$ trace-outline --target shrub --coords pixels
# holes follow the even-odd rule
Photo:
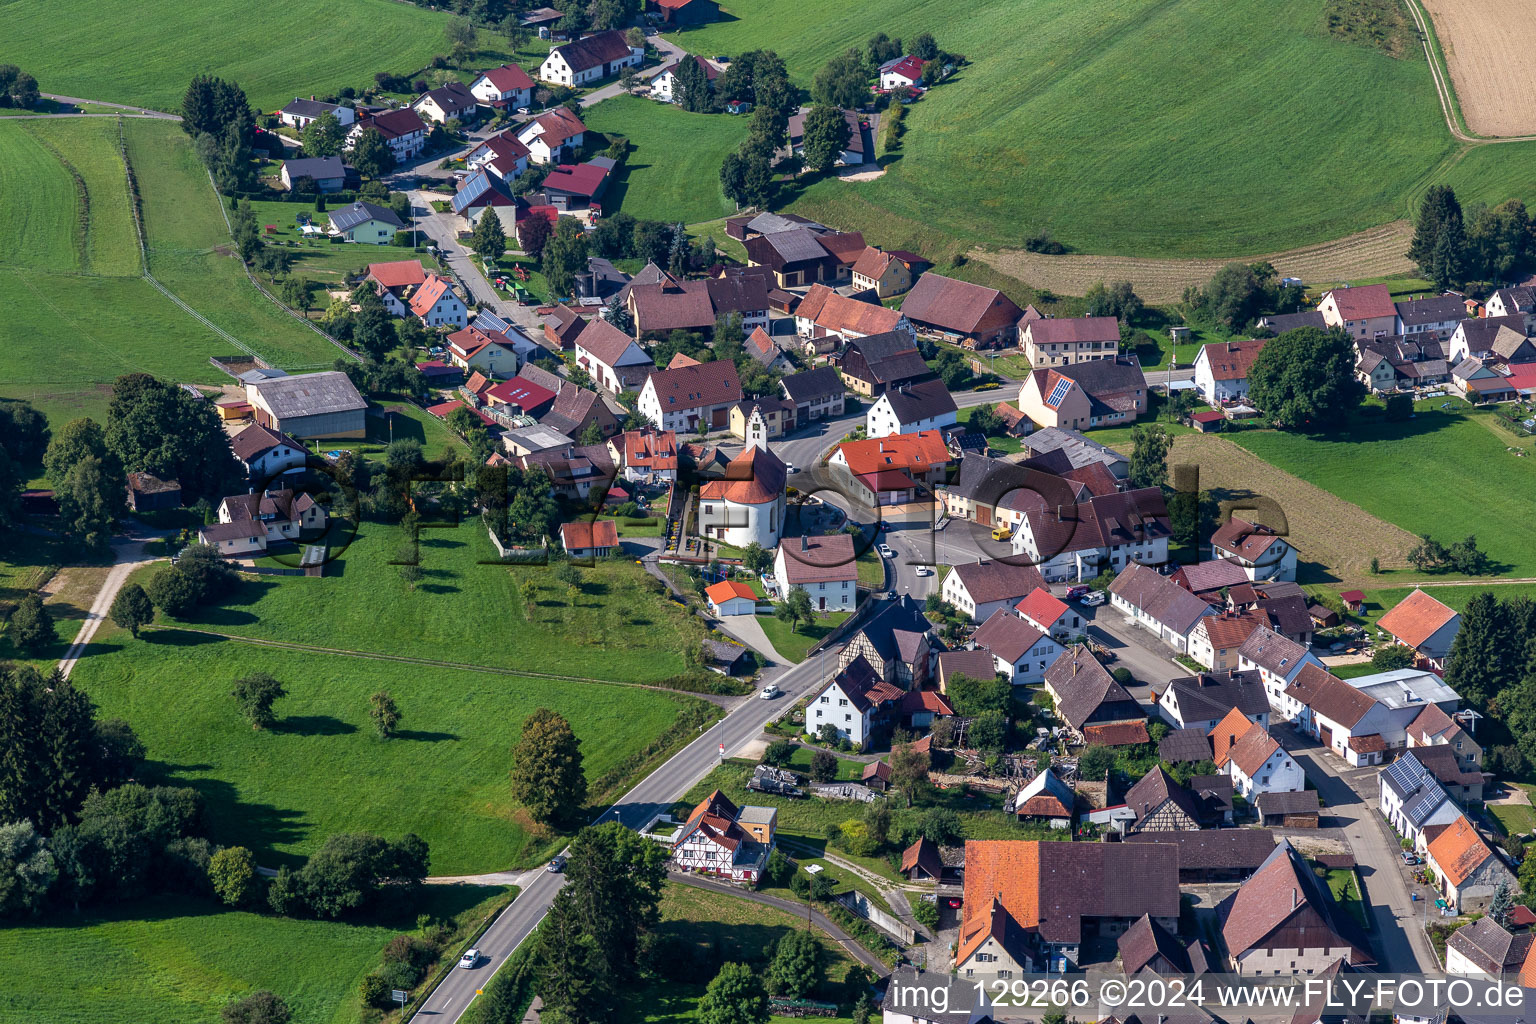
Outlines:
[[[820,749],[813,752],[810,768],[810,774],[813,780],[819,782],[829,782],[836,778],[837,770],[837,757],[828,750]]]
[[[936,902],[931,902],[925,899],[920,898],[910,902],[913,916],[919,923],[931,929],[937,928],[939,924],[939,912]]]

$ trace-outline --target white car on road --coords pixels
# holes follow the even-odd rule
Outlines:
[[[760,699],[769,700],[773,699],[779,696],[782,691],[774,684],[771,683],[760,691]]]
[[[478,949],[473,948],[466,951],[460,958],[458,965],[461,968],[469,969],[477,966],[480,960],[481,955]]]
[[[915,574],[920,577],[930,576],[933,574],[931,569],[926,566],[917,566],[915,569]]]
[[[887,544],[880,544],[877,549],[879,554],[885,558],[894,558],[895,554],[892,548]]]

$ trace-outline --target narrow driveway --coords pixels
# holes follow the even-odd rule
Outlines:
[[[180,115],[151,109],[144,107],[48,93],[42,93],[41,95],[56,102],[76,105],[89,104],[119,110],[128,115],[181,121]],[[74,114],[70,115],[33,115],[36,116],[110,116],[108,115],[91,115]]]
[[[1372,925],[1371,938],[1378,957],[1378,972],[1437,973],[1441,970],[1423,925],[1428,902],[1411,902],[1399,855],[1400,847],[1377,809],[1378,768],[1352,769],[1340,763],[1313,740],[1284,723],[1272,729],[1273,735],[1302,767],[1326,804],[1325,815],[1342,831],[1355,858],[1363,883]]]
[[[163,534],[155,531],[148,531],[134,522],[126,534],[113,540],[114,564],[87,613],[74,640],[57,667],[67,679],[99,629],[118,593],[134,571],[144,564],[158,560],[161,556],[148,556],[144,550],[148,541]]]
[[[781,664],[789,664],[788,660],[776,651],[755,615],[729,615],[720,617],[722,629],[730,635],[741,641],[772,660]]]

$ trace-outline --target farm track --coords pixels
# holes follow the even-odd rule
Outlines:
[[[1461,126],[1463,111],[1457,111],[1457,97],[1451,82],[1447,80],[1450,56],[1447,52],[1443,61],[1430,41],[1435,39],[1439,49],[1445,50],[1433,28],[1433,20],[1421,4],[1421,0],[1404,0],[1416,25],[1448,128],[1452,135],[1460,141],[1474,145],[1536,141],[1536,134],[1521,134],[1505,136],[1487,136],[1472,134]],[[1511,31],[1511,25],[1519,25],[1523,19],[1510,19],[1499,24],[1499,35]],[[1474,108],[1481,112],[1480,101],[1487,99],[1469,88],[1474,97]]]
[[[1188,285],[1205,283],[1226,263],[1269,261],[1281,275],[1299,277],[1310,283],[1397,276],[1413,273],[1413,264],[1404,254],[1412,238],[1412,224],[1406,220],[1399,220],[1334,240],[1260,256],[1207,259],[1163,259],[1080,254],[1048,255],[1014,249],[997,251],[971,250],[969,258],[981,261],[1001,273],[1060,294],[1081,295],[1100,281],[1127,280],[1134,284],[1137,294],[1152,302],[1177,302]]]

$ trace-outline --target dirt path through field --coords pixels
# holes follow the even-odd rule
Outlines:
[[[1480,136],[1501,137],[1536,133],[1536,25],[1529,0],[1420,0],[1431,16],[1467,127]]]
[[[1129,280],[1143,299],[1153,302],[1177,301],[1189,284],[1202,284],[1231,259],[1162,259],[1079,254],[1047,255],[1015,249],[990,252],[977,249],[968,256],[1035,287],[1067,295],[1082,295],[1097,282]],[[1403,219],[1331,241],[1272,254],[1240,258],[1239,262],[1269,261],[1282,276],[1296,276],[1309,284],[1410,274],[1414,264],[1404,255],[1412,239],[1412,224]]]
[[[1215,435],[1191,434],[1176,436],[1168,465],[1193,464],[1200,468],[1199,487],[1213,491],[1222,500],[1240,503],[1260,495],[1272,499],[1283,513],[1289,537],[1304,561],[1322,566],[1323,575],[1303,569],[1302,582],[1334,582],[1364,586],[1380,581],[1368,572],[1371,558],[1378,558],[1383,568],[1407,568],[1407,553],[1418,541],[1410,532],[1366,513],[1363,509],[1274,466],[1228,440]]]

